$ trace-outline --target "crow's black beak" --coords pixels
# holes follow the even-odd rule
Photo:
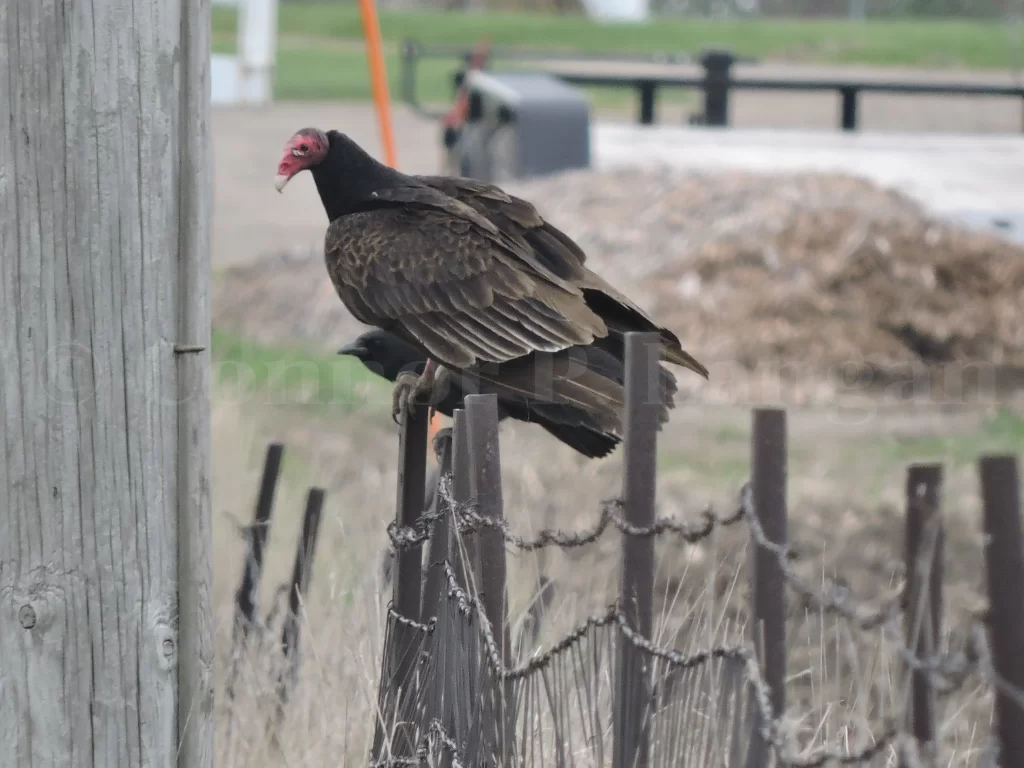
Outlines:
[[[365,346],[358,342],[354,342],[344,346],[338,350],[337,354],[342,355],[351,355],[361,359],[368,355],[369,350]]]

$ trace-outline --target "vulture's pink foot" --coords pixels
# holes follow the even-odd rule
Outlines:
[[[401,423],[400,419],[405,414],[411,414],[413,407],[438,404],[446,395],[449,385],[449,373],[444,367],[436,365],[433,360],[428,360],[421,375],[417,375],[410,371],[401,372],[396,379],[393,391],[393,418],[396,423]]]

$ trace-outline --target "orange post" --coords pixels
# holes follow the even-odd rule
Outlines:
[[[374,100],[377,109],[386,164],[393,168],[398,168],[397,153],[390,107],[390,97],[379,21],[374,0],[360,0],[360,8],[363,25]],[[429,438],[431,442],[443,423],[443,415],[435,411],[429,427]]]
[[[377,108],[386,163],[392,167],[397,167],[398,163],[394,137],[394,132],[390,109],[390,101],[381,33],[374,0],[359,0],[366,44],[374,100]]]

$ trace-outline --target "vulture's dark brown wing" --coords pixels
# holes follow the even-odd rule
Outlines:
[[[527,243],[539,261],[560,277],[584,289],[584,298],[589,307],[599,315],[620,344],[622,334],[632,331],[657,332],[663,341],[662,359],[688,368],[707,378],[707,368],[682,348],[679,338],[669,330],[656,324],[652,318],[620,291],[585,266],[586,255],[572,239],[545,220],[532,204],[505,192],[496,186],[468,178],[437,176],[418,176],[418,180],[471,207],[506,232],[513,233]]]
[[[662,350],[661,359],[687,368],[708,379],[708,369],[689,353],[684,350],[678,337],[672,331],[659,325],[645,312],[627,297],[594,272],[586,269],[586,274],[580,282],[588,306],[602,318],[609,330],[608,341],[618,344],[624,344],[623,334],[634,331],[658,333],[662,342]]]
[[[585,253],[571,238],[545,220],[531,203],[507,193],[499,187],[470,178],[439,176],[416,176],[418,180],[471,207],[494,223],[503,231],[515,234],[527,242],[547,268],[564,279],[579,280],[584,274],[583,265],[586,260]]]
[[[576,344],[588,344],[608,333],[603,321],[585,304],[582,289],[549,270],[521,239],[505,232],[469,206],[426,186],[382,190],[365,209],[336,218],[329,226],[325,241],[327,269],[339,295],[357,320],[393,331],[427,349],[434,360],[451,367],[466,367],[489,362],[504,362],[538,351],[554,352]]]

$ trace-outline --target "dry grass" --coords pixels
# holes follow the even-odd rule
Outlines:
[[[218,684],[218,766],[365,765],[383,640],[383,616],[389,590],[380,567],[387,542],[384,526],[393,514],[397,441],[385,414],[371,408],[335,418],[303,407],[259,406],[221,398],[214,406],[214,475]],[[946,644],[959,648],[965,621],[981,604],[981,538],[971,454],[1002,446],[983,415],[923,413],[850,419],[837,412],[795,411],[791,416],[791,536],[805,553],[799,565],[805,577],[818,584],[839,574],[858,597],[870,602],[888,593],[902,575],[902,470],[915,457],[947,461],[946,495]],[[853,750],[883,731],[883,721],[903,711],[905,687],[893,637],[861,633],[790,598],[788,605],[790,642],[787,729],[796,750],[827,744]],[[230,707],[224,692],[231,653],[231,606],[243,563],[238,527],[250,519],[264,448],[274,438],[288,445],[260,597],[264,612],[271,609],[276,586],[287,582],[294,557],[306,487],[316,484],[328,488],[327,503],[301,638],[303,663],[275,745],[272,736],[276,672],[272,665],[279,628],[240,667],[236,703]],[[658,542],[656,641],[686,651],[747,641],[747,532],[737,525],[692,548],[668,537]],[[592,524],[601,501],[617,494],[621,456],[586,463],[533,427],[508,424],[501,429],[506,513],[518,533],[528,536],[547,526],[574,531]],[[683,405],[660,439],[659,514],[693,518],[710,501],[726,513],[746,472],[746,410]],[[509,553],[510,602],[516,627],[522,627],[543,575],[555,587],[536,642],[544,649],[589,614],[602,612],[618,591],[618,536],[612,532],[587,548],[525,556]],[[991,699],[979,680],[973,679],[941,705],[942,766],[977,765],[989,735]]]
[[[381,525],[378,516],[360,512],[381,508],[380,500],[393,495],[393,474],[359,454],[355,441],[335,447],[337,473],[330,483],[310,593],[305,608],[300,647],[304,660],[278,745],[273,745],[268,721],[274,714],[276,671],[269,662],[281,629],[263,640],[265,646],[240,663],[236,685],[237,705],[232,709],[225,694],[231,651],[231,609],[244,557],[238,526],[249,521],[267,432],[260,433],[240,404],[217,405],[214,425],[215,603],[217,607],[218,766],[358,764],[365,751],[383,634],[380,562]],[[273,604],[277,586],[288,582],[298,538],[306,486],[325,482],[323,473],[297,450],[286,450],[285,468],[278,492],[261,593],[264,617]],[[288,448],[299,447],[289,439]]]

